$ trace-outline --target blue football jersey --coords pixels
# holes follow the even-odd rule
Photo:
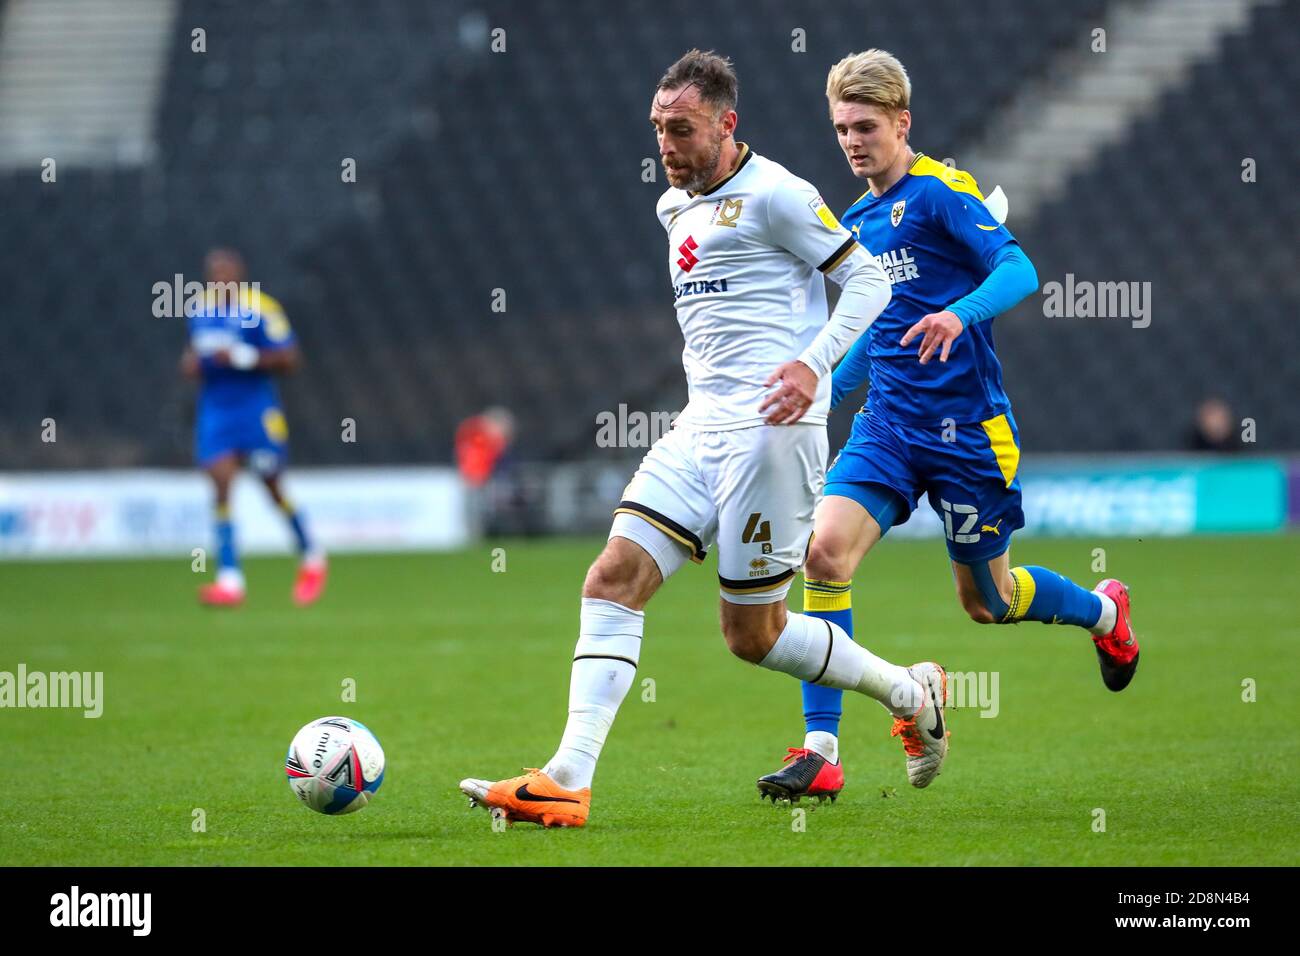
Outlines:
[[[255,291],[242,297],[237,307],[209,294],[200,310],[188,317],[190,345],[201,359],[242,341],[261,350],[287,347],[295,342],[294,335],[280,304],[269,295]],[[200,405],[216,412],[260,414],[264,408],[279,404],[274,374],[264,371],[217,367],[203,363]]]
[[[907,173],[879,198],[868,191],[848,208],[840,220],[881,265],[892,282],[892,298],[888,306],[850,350],[843,367],[868,370],[871,384],[867,402],[872,412],[900,422],[921,425],[986,421],[1010,409],[993,343],[991,321],[971,323],[953,344],[947,363],[938,361],[938,353],[924,366],[917,360],[919,337],[904,347],[898,343],[908,329],[925,315],[942,311],[977,288],[992,271],[997,251],[1016,239],[987,209],[973,176],[918,153]],[[849,391],[861,385],[861,374],[836,372],[836,388]],[[858,377],[857,381],[841,382],[843,377]]]

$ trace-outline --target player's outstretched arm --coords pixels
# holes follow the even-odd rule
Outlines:
[[[926,364],[938,349],[940,362],[946,362],[953,343],[970,324],[987,320],[1013,307],[1038,288],[1038,277],[1033,265],[1017,244],[1011,243],[1000,247],[992,253],[993,267],[982,283],[973,291],[941,312],[928,314],[908,329],[899,343],[904,346],[921,336],[918,354],[920,364]]]
[[[985,321],[1012,308],[1038,289],[1038,277],[1035,267],[1017,243],[1000,246],[991,256],[991,272],[976,289],[947,308],[968,327],[977,322]]]
[[[904,347],[919,336],[918,356],[921,364],[926,364],[938,349],[941,363],[946,361],[953,343],[971,323],[987,320],[1013,307],[1038,288],[1037,272],[1005,225],[995,217],[978,194],[937,186],[929,192],[930,211],[937,226],[958,244],[967,248],[975,261],[982,262],[988,274],[976,289],[941,312],[926,315],[906,332],[900,342]]]
[[[766,383],[768,387],[780,383],[777,391],[768,396],[759,410],[767,413],[767,424],[793,424],[801,419],[815,399],[817,384],[821,377],[832,372],[833,367],[889,303],[892,294],[890,284],[879,264],[861,246],[855,246],[844,261],[827,275],[842,286],[840,299],[828,322],[799,357],[778,367]]]
[[[878,262],[862,246],[856,245],[848,257],[826,275],[841,286],[841,295],[829,320],[799,358],[820,377],[831,373],[835,365],[889,304],[892,294],[890,282]]]
[[[879,263],[836,220],[814,188],[806,181],[794,179],[769,195],[766,209],[770,241],[810,264],[841,286],[842,292],[833,315],[801,355],[778,368],[768,380],[768,386],[779,383],[779,388],[760,405],[768,424],[793,424],[803,417],[814,400],[818,380],[831,373],[835,364],[888,304],[892,293],[890,283]]]
[[[765,399],[758,411],[768,411],[767,425],[793,425],[813,406],[818,381],[831,370],[889,303],[892,293],[889,281],[879,263],[858,245],[837,268],[827,274],[841,286],[839,302],[827,323],[798,358],[779,366],[766,382],[768,386],[779,384],[779,388]]]

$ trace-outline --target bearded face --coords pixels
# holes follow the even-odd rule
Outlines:
[[[720,172],[718,168],[723,143],[734,131],[735,111],[725,111],[719,116],[712,105],[701,100],[697,87],[687,86],[683,88],[656,91],[650,118],[659,144],[661,160],[667,179],[672,186],[692,192],[700,192],[717,178]]]

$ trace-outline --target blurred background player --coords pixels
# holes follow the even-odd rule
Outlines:
[[[834,371],[832,407],[871,377],[869,399],[854,419],[852,434],[828,474],[805,569],[805,613],[836,623],[852,636],[851,577],[861,560],[890,528],[907,520],[923,492],[942,521],[960,604],[975,622],[1008,624],[1029,620],[1078,626],[1091,634],[1106,687],[1119,692],[1133,679],[1139,649],[1129,621],[1128,588],[1108,578],[1090,592],[1045,567],[1009,567],[1011,534],[1024,525],[1018,476],[1019,437],[992,340],[991,320],[1037,290],[1036,270],[1005,226],[990,211],[972,176],[912,150],[909,144],[911,86],[903,65],[886,51],[871,50],[844,58],[829,71],[826,90],[833,126],[853,173],[871,186],[844,214],[842,221],[885,268],[894,289],[890,305]],[[784,768],[759,780],[759,791],[817,796],[843,787],[837,740],[842,694],[838,689],[804,683],[805,744],[789,750]],[[927,746],[919,729],[900,717],[892,728],[910,754]]]
[[[230,503],[231,485],[243,464],[258,474],[289,524],[301,562],[293,590],[293,601],[302,606],[318,600],[325,586],[327,564],[324,552],[312,540],[303,517],[284,494],[280,483],[287,457],[288,428],[280,405],[275,375],[295,372],[302,357],[282,307],[276,300],[244,282],[246,271],[241,255],[231,249],[214,249],[205,259],[207,290],[201,307],[188,310],[189,343],[181,359],[183,373],[200,381],[195,428],[195,458],[213,481],[215,534],[218,548],[217,580],[200,587],[199,601],[209,606],[236,606],[242,603],[246,588],[237,553]]]

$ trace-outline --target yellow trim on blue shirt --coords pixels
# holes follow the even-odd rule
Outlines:
[[[974,177],[966,171],[950,167],[929,157],[922,153],[918,153],[909,171],[911,175],[936,177],[955,192],[970,194],[983,201],[983,196]]]

